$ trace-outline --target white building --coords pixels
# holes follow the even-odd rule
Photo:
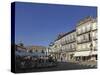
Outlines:
[[[58,37],[49,47],[49,52],[54,58],[58,59],[58,62],[60,60],[60,56],[61,46],[61,40],[58,40]]]
[[[82,61],[93,60],[97,60],[97,19],[95,19],[91,17],[87,17],[81,20],[77,23],[76,29],[66,33],[59,35],[58,37],[53,43],[50,47],[51,54],[53,54],[58,60],[63,61]]]
[[[79,22],[76,28],[77,41],[77,45],[76,50],[77,50],[74,56],[77,61],[83,61],[92,60],[96,60],[97,58],[97,20],[90,17],[88,17],[84,19]]]
[[[75,30],[73,30],[71,31],[66,33],[59,36],[58,37],[54,42],[52,46],[50,47],[52,51],[52,54],[53,52],[55,56],[58,60],[59,61],[64,61],[64,62],[68,61],[73,60],[73,56],[76,49],[76,34]]]
[[[72,61],[73,59],[74,54],[76,49],[76,30],[71,30],[73,31],[68,32],[64,35],[63,36],[61,39],[61,44],[62,48],[61,46],[62,50],[62,55],[61,53],[62,60],[67,61]]]

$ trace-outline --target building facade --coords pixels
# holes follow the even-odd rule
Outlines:
[[[27,48],[23,46],[19,45],[15,45],[15,51],[24,51],[28,52]]]
[[[67,62],[65,61],[70,61],[74,60],[73,57],[76,50],[76,30],[73,30],[69,32],[64,35],[61,39],[62,53],[61,55],[64,61]]]
[[[69,61],[86,61],[93,60],[97,60],[97,19],[95,19],[91,17],[87,17],[83,19],[78,22],[76,28],[73,30],[69,32],[59,35],[56,39],[52,44],[52,45],[49,46],[50,53],[56,57],[58,61],[66,61],[64,62]]]
[[[38,46],[32,45],[34,46],[28,46],[27,48],[29,52],[36,53],[34,52],[40,53],[47,54],[47,48],[43,46]]]
[[[72,31],[65,33],[59,36],[58,37],[54,42],[52,46],[49,48],[51,48],[51,52],[54,53],[54,54],[58,61],[63,61],[64,62],[73,60],[73,56],[76,49],[76,32],[77,31],[73,30]]]
[[[76,57],[74,58],[78,61],[83,61],[92,60],[96,60],[97,58],[97,20],[92,18],[93,17],[88,17],[84,19],[79,22],[76,28],[76,30],[77,40],[76,38],[77,42],[76,40],[77,44],[76,50],[77,50],[74,56]]]
[[[59,39],[58,41],[58,37],[56,40],[49,45],[49,52],[51,56],[55,58],[59,61],[60,60],[60,56],[61,46],[61,40]]]

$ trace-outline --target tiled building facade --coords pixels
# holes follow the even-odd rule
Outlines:
[[[73,30],[64,34],[59,36],[53,43],[50,47],[51,54],[54,53],[56,57],[59,61],[83,61],[92,60],[96,60],[97,58],[97,20],[90,17],[87,17],[83,19],[79,22],[78,23],[75,30]]]

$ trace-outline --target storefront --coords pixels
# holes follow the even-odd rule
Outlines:
[[[76,52],[74,55],[76,61],[88,61],[93,60],[93,61],[97,60],[97,51],[79,51],[81,52]]]

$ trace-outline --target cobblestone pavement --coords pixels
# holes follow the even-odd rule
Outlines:
[[[21,73],[26,72],[40,72],[49,71],[53,71],[66,70],[74,70],[87,69],[96,69],[98,67],[94,66],[84,65],[82,64],[69,62],[60,62],[56,65],[58,66],[44,68],[40,68],[30,69],[18,70],[16,71],[20,73],[23,72]]]

